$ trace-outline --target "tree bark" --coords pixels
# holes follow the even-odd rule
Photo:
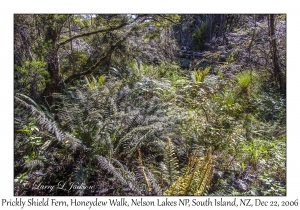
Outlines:
[[[225,20],[225,16],[226,15],[222,14],[220,16],[220,25],[219,25],[217,37],[222,37],[223,36],[224,28]]]
[[[21,37],[26,50],[27,54],[29,57],[30,61],[33,61],[34,59],[31,51],[30,42],[28,38],[27,37],[26,33],[24,31],[21,27],[18,27],[16,30],[18,31]]]
[[[274,14],[270,14],[269,17],[269,27],[270,45],[272,58],[273,66],[273,71],[275,83],[278,85],[280,90],[285,91],[285,82],[281,71],[280,68],[277,50],[276,40],[275,33],[275,26],[274,22],[275,22]]]
[[[71,53],[70,58],[71,62],[71,66],[73,74],[75,74],[76,73],[75,68],[76,70],[75,65],[76,65],[75,62],[74,54],[73,49],[73,42],[71,39],[70,43],[70,47]],[[69,16],[68,19],[69,35],[70,39],[72,37],[71,24],[70,17],[72,16]]]
[[[42,95],[44,97],[45,101],[48,105],[50,108],[53,104],[53,93],[58,92],[60,92],[62,87],[61,86],[60,64],[59,60],[58,49],[57,44],[59,40],[59,35],[57,31],[53,28],[49,26],[46,32],[46,34],[45,39],[46,43],[50,43],[52,45],[47,58],[46,60],[47,64],[47,70],[50,76],[50,78],[49,82],[47,82],[45,89]]]

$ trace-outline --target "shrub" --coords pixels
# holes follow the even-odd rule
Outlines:
[[[207,23],[203,22],[202,21],[201,27],[196,29],[194,33],[192,35],[193,50],[200,51],[204,50],[204,42],[206,37]]]

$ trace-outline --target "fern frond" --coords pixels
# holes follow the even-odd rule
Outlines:
[[[190,158],[188,163],[184,174],[176,180],[176,182],[169,188],[165,194],[166,195],[204,195],[207,191],[210,185],[211,180],[213,175],[213,169],[211,152],[211,148],[209,148],[204,158],[197,156],[200,150],[200,146]]]
[[[193,78],[194,82],[203,82],[208,73],[210,69],[210,66],[206,67],[204,70],[200,71],[202,70],[194,70],[193,74]]]
[[[129,147],[133,148],[131,147],[137,148],[137,147],[140,143],[143,140],[147,137],[147,133],[149,134],[149,133],[154,127],[154,125],[148,125],[146,126],[142,126],[136,127],[133,129],[122,138],[119,140],[118,144],[115,149],[115,153],[119,151],[119,149],[123,143],[129,140],[132,140],[132,137],[137,135],[138,137],[141,133],[146,132],[147,132],[146,134],[139,138],[138,139],[136,142],[137,143],[132,143],[132,147],[130,144]],[[159,123],[160,125],[162,124],[160,123]]]
[[[164,157],[163,162],[161,165],[162,170],[164,175],[164,177],[168,183],[168,185],[172,185],[173,181],[177,179],[179,174],[178,167],[178,161],[175,156],[174,153],[174,147],[172,142],[170,138],[168,136],[167,139],[167,143],[164,152]]]
[[[148,191],[151,192],[152,190],[151,185],[145,172],[144,166],[143,165],[141,153],[139,148],[138,150],[138,160],[140,167],[141,168],[144,179],[147,185]]]
[[[41,150],[45,151],[45,149],[46,151],[51,144],[52,142],[52,140],[48,140],[41,146]]]
[[[131,156],[137,149],[141,147],[142,144],[146,141],[150,139],[150,135],[151,137],[153,133],[153,130],[150,130],[148,131],[142,136],[136,140],[133,140],[129,145],[131,146],[127,147],[128,146],[124,147],[129,149],[129,151],[127,152],[126,153]]]
[[[78,165],[75,169],[75,170],[73,174],[73,178],[74,182],[81,185],[85,185],[88,181],[89,175],[90,173],[90,169],[88,168],[83,167],[82,165]],[[80,196],[84,195],[85,188],[80,188],[78,189],[77,189],[75,194]]]
[[[148,180],[150,183],[152,188],[151,188],[153,192],[154,193],[159,196],[163,195],[162,194],[162,190],[160,186],[157,182],[158,180],[154,175],[148,168],[144,167],[144,169],[148,178]]]
[[[30,105],[31,104],[39,110],[41,110],[40,106],[37,104],[36,103],[36,102],[29,97],[25,95],[20,93],[16,93],[16,96],[18,96],[18,98],[23,98],[23,100],[26,104]]]
[[[96,160],[97,159],[99,163],[101,168],[105,170],[106,170],[117,178],[121,183],[121,184],[125,185],[127,184],[126,181],[116,168],[104,157],[102,156],[96,156]]]
[[[115,168],[111,163],[111,162],[106,159],[105,157],[101,156],[96,156],[96,158],[99,163],[101,168],[108,171],[111,174],[119,181],[122,185],[127,186],[138,195],[142,195],[141,191],[140,191],[134,176],[131,175],[129,171],[126,170],[123,166],[123,165],[118,162],[119,168]]]
[[[98,82],[98,87],[101,87],[104,83],[106,78],[105,75],[101,75],[100,77],[99,75]]]
[[[35,107],[35,106],[28,103],[20,98],[15,96],[15,101],[26,108],[31,111],[31,113],[37,117],[37,119],[36,121],[39,126],[44,129],[55,135],[56,139],[60,142],[64,142],[68,139],[70,139],[70,145],[71,143],[74,149],[81,145],[81,141],[78,139],[62,132],[57,126],[55,122],[47,118],[43,111],[40,110],[39,107]],[[18,95],[28,100],[28,97],[25,96],[21,94]]]
[[[40,160],[36,159],[32,160],[28,161],[30,162],[25,163],[25,168],[30,168],[28,169],[32,170],[37,167],[41,167],[42,168],[44,167],[44,163]]]

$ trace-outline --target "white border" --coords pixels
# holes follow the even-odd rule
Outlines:
[[[1,11],[0,25],[1,29],[0,36],[1,56],[0,71],[1,105],[0,110],[1,114],[0,161],[0,206],[3,199],[16,199],[13,196],[13,14],[16,13],[135,13],[231,13],[260,13],[264,14],[271,13],[287,13],[287,110],[287,172],[287,197],[260,197],[262,200],[270,200],[285,201],[299,199],[299,192],[300,186],[297,178],[300,172],[299,167],[299,156],[300,152],[298,135],[299,128],[299,124],[298,120],[300,107],[298,85],[300,80],[299,57],[299,18],[296,1],[260,0],[244,1],[240,0],[228,1],[223,0],[205,1],[192,1],[188,0],[176,1],[149,0],[147,1],[136,0],[126,1],[105,1],[101,0],[77,1],[75,0],[71,1],[53,0],[49,1],[33,0],[17,0],[13,1],[1,1],[0,5]],[[94,198],[87,197],[83,198],[75,197],[81,200],[94,200]],[[71,198],[61,197],[55,197],[60,200],[68,200]],[[83,209],[88,207],[82,207],[77,209]],[[133,209],[137,209],[141,207],[133,207]],[[91,207],[94,209],[102,207]],[[258,197],[251,197],[252,200]],[[1,207],[1,209],[6,209],[6,207]],[[238,199],[243,198],[247,197],[238,197]],[[201,198],[202,201],[207,198]],[[148,196],[146,199],[151,200]],[[228,209],[231,207],[223,207]]]

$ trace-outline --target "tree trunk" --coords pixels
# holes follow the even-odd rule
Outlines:
[[[48,71],[50,75],[50,79],[47,83],[44,91],[43,96],[50,107],[51,106],[52,106],[54,102],[53,99],[53,93],[58,92],[60,92],[62,87],[61,86],[61,81],[60,70],[59,59],[57,50],[52,50],[52,51],[48,57],[49,61],[47,63],[47,71]]]
[[[34,60],[31,50],[30,43],[29,39],[28,39],[26,34],[22,28],[20,27],[19,26],[16,30],[18,31],[22,39],[23,43],[24,46],[30,61],[33,61]]]
[[[73,47],[73,40],[71,40],[70,43],[71,56],[70,56],[72,71],[74,75],[76,73],[75,69],[75,65],[76,65],[74,56]],[[71,25],[70,16],[68,18],[69,36],[71,38],[72,36]]]
[[[273,66],[273,70],[275,83],[278,85],[280,90],[285,91],[285,84],[284,79],[282,73],[280,69],[278,56],[276,43],[275,30],[275,26],[274,21],[275,23],[274,14],[270,14],[269,17],[269,28],[270,44],[271,51]]]
[[[221,14],[220,17],[220,25],[219,25],[217,37],[222,37],[223,36],[224,28],[225,19],[225,15]]]
[[[51,48],[52,48],[49,52],[48,56],[46,60],[47,64],[47,70],[50,76],[50,78],[46,85],[45,89],[42,95],[44,97],[45,101],[48,105],[50,107],[54,104],[53,93],[62,91],[61,90],[62,86],[61,82],[60,67],[58,51],[58,47],[57,46],[59,38],[57,31],[49,26],[47,30],[46,37],[46,41],[47,43],[51,43]]]

